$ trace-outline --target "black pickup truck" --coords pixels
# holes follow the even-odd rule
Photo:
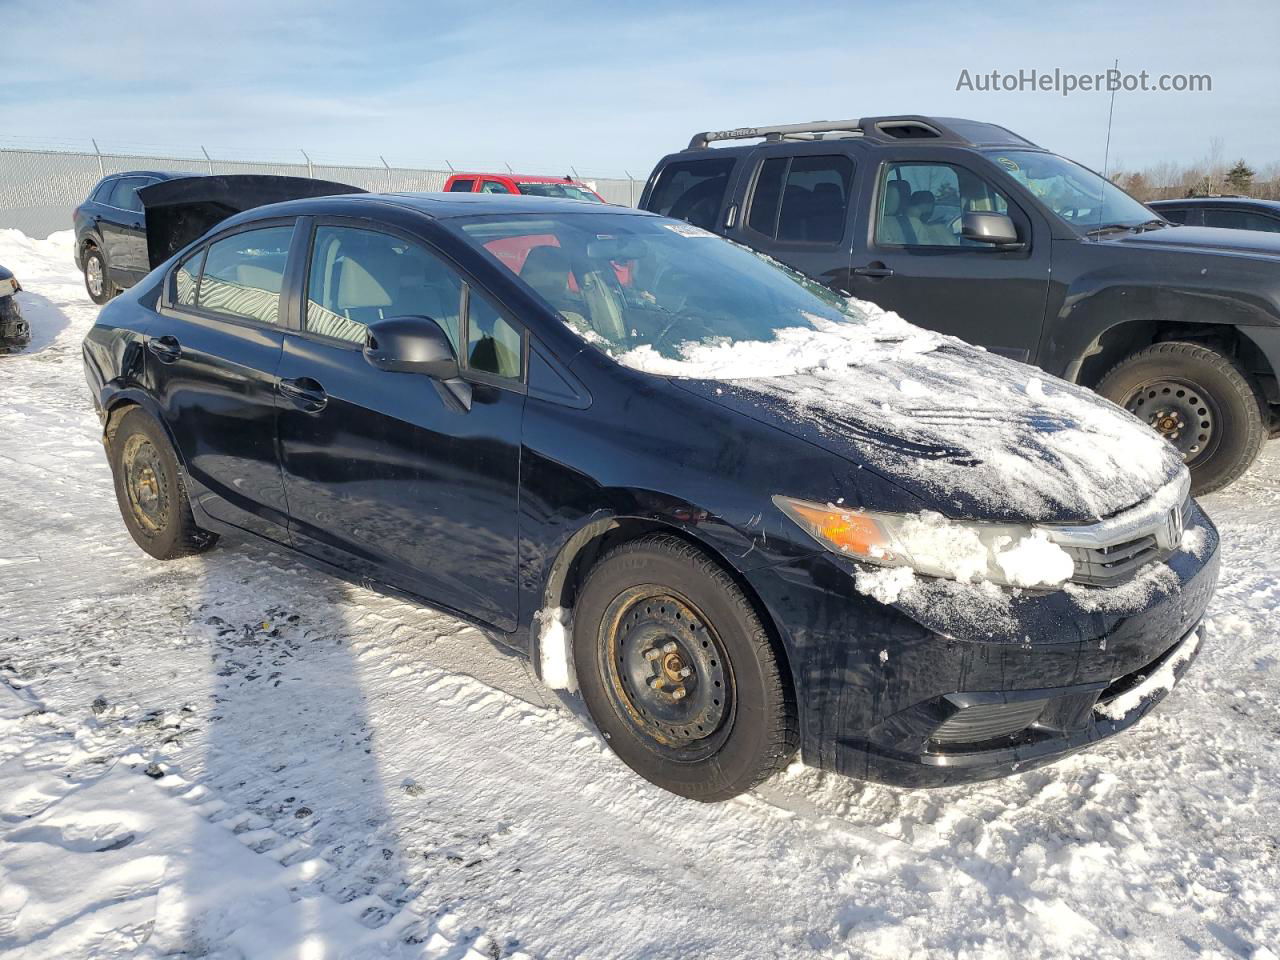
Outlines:
[[[1267,437],[1280,435],[1280,234],[1174,225],[1097,174],[996,125],[961,119],[897,116],[698,133],[685,150],[663,157],[647,181],[640,206],[687,221],[762,251],[847,295],[874,302],[919,325],[949,333],[1092,388],[1147,421],[1177,446],[1190,466],[1197,494],[1230,484],[1249,468]]]

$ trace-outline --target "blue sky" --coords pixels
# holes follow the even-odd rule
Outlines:
[[[1211,74],[1212,93],[1119,93],[1111,148],[1112,168],[1197,160],[1220,137],[1225,160],[1243,156],[1259,167],[1280,158],[1280,4],[1146,2],[1043,5],[1035,2],[765,3],[682,2],[537,4],[266,0],[0,0],[6,47],[0,67],[0,146],[26,140],[69,145],[95,136],[104,147],[208,147],[214,155],[293,157],[304,147],[314,158],[485,166],[510,162],[517,170],[646,175],[654,160],[700,129],[910,112],[966,116],[1000,123],[1042,144],[1101,168],[1109,97],[1104,93],[978,93],[955,90],[960,73],[1032,69],[1098,73],[1119,56],[1122,71]]]

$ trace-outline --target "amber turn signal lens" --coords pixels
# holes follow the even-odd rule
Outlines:
[[[799,501],[787,500],[788,513],[807,527],[814,536],[839,550],[863,557],[883,557],[888,551],[888,541],[878,523],[870,516],[849,511],[834,510]]]

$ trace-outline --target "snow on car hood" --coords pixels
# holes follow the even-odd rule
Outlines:
[[[856,463],[866,465],[956,519],[1050,522],[1095,521],[1141,502],[1184,469],[1176,450],[1134,417],[1091,392],[953,338],[923,330],[869,303],[853,302],[854,310],[867,316],[865,322],[837,322],[809,315],[811,326],[780,329],[772,341],[684,343],[677,358],[664,357],[646,345],[616,357],[630,367],[671,378],[696,394],[805,438]]]

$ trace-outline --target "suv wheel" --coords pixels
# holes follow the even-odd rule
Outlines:
[[[86,289],[93,302],[100,305],[106,304],[120,291],[108,276],[105,260],[99,249],[95,247],[88,247],[83,260],[84,265],[83,269]]]
[[[1224,487],[1240,477],[1256,459],[1266,437],[1263,401],[1248,377],[1229,357],[1196,343],[1176,341],[1156,344],[1134,353],[1111,370],[1098,384],[1096,391],[1148,423],[1179,449],[1191,472],[1193,494],[1202,495]]]
[[[578,683],[592,718],[616,754],[637,773],[664,789],[688,798],[708,802],[728,799],[757,785],[785,765],[798,746],[795,703],[768,635],[746,595],[721,568],[696,548],[675,536],[657,535],[626,544],[608,553],[588,576],[574,612],[573,645]]]
[[[139,547],[157,559],[168,560],[203,552],[214,545],[218,536],[196,526],[177,460],[161,426],[141,408],[134,408],[124,415],[109,446],[108,457],[113,472],[116,497],[126,526]]]

